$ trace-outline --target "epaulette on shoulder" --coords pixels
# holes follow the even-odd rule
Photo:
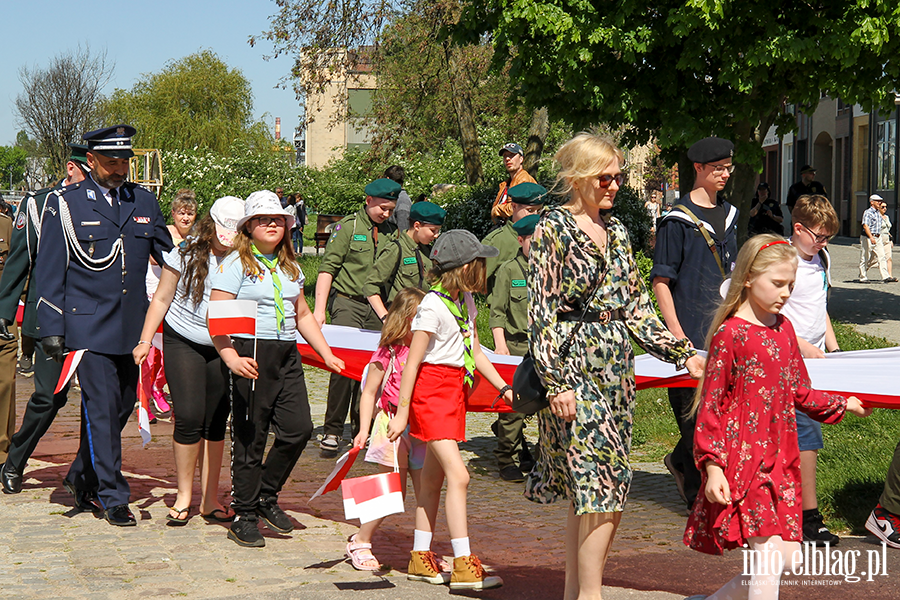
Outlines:
[[[80,188],[81,184],[80,182],[78,183],[70,184],[70,185],[59,188],[58,191],[61,195],[72,191]]]

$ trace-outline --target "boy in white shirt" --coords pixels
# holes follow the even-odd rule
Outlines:
[[[799,347],[804,358],[824,358],[826,352],[840,351],[827,310],[827,297],[830,284],[830,257],[825,247],[838,230],[839,222],[837,215],[827,198],[821,195],[807,195],[799,198],[792,213],[792,235],[789,242],[798,250],[799,258],[795,284],[791,295],[781,312],[791,321],[797,334]],[[818,509],[816,494],[816,470],[818,450],[823,448],[822,426],[797,410],[797,421],[802,491],[803,541],[836,544],[841,539],[828,530]]]

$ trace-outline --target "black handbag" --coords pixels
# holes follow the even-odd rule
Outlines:
[[[532,415],[549,406],[546,389],[537,373],[533,356],[530,352],[525,355],[515,371],[512,384],[513,398],[512,407],[514,411],[527,415]],[[560,347],[557,362],[562,362],[568,356],[575,337],[582,327],[590,305],[600,288],[608,270],[608,259],[607,267],[603,272],[589,300],[585,304],[580,317],[575,326]]]

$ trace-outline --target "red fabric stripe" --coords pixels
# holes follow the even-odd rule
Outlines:
[[[344,495],[353,499],[356,504],[359,505],[367,501],[392,493],[401,492],[402,488],[399,473],[385,473],[346,480],[343,482],[345,487]]]
[[[232,335],[237,334],[256,335],[255,319],[251,317],[216,317],[209,319],[209,330],[211,336],[222,335]]]

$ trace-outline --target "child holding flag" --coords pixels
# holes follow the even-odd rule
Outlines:
[[[290,231],[294,218],[286,212],[273,192],[265,190],[250,194],[246,201],[244,215],[237,223],[238,232],[231,252],[213,275],[210,304],[224,300],[248,300],[257,302],[255,334],[213,335],[213,342],[223,361],[232,374],[232,506],[236,516],[227,536],[241,546],[262,547],[266,543],[258,528],[258,516],[274,531],[288,534],[294,525],[277,503],[278,494],[309,440],[313,429],[301,359],[296,346],[296,331],[301,334],[332,370],[340,372],[345,364],[333,355],[303,297],[304,277],[295,260],[290,238]],[[264,462],[263,456],[270,427],[275,432],[275,441]]]
[[[405,483],[407,471],[411,477],[414,491],[418,494],[421,472],[427,447],[424,442],[408,435],[408,428],[395,445],[388,439],[387,430],[388,423],[397,410],[401,377],[407,360],[412,335],[411,324],[425,292],[417,288],[407,287],[397,293],[386,316],[379,343],[379,347],[370,360],[360,401],[360,432],[352,442],[355,447],[364,448],[371,435],[365,461],[379,464],[381,472],[393,472],[396,452],[401,481]],[[382,522],[382,518],[362,524],[358,533],[349,538],[346,552],[356,570],[373,571],[380,567],[380,562],[371,554],[372,536]],[[441,574],[434,583],[447,583],[450,574]],[[377,412],[373,422],[372,418],[377,406]]]
[[[487,576],[477,556],[471,553],[467,529],[466,501],[469,476],[457,443],[465,440],[466,386],[472,386],[475,368],[495,387],[501,391],[500,396],[508,403],[512,403],[512,392],[481,349],[475,327],[476,310],[471,292],[484,292],[486,279],[485,258],[499,255],[496,248],[481,244],[472,233],[464,230],[453,230],[441,235],[435,243],[431,255],[434,267],[429,274],[432,287],[419,306],[411,327],[413,335],[401,382],[397,414],[387,426],[390,441],[399,439],[409,423],[411,436],[428,443],[417,501],[414,545],[408,570],[408,579],[439,583],[440,574],[430,549],[444,478],[447,478],[446,511],[454,557],[453,571],[450,580],[450,589],[486,589],[503,585],[499,576]]]

